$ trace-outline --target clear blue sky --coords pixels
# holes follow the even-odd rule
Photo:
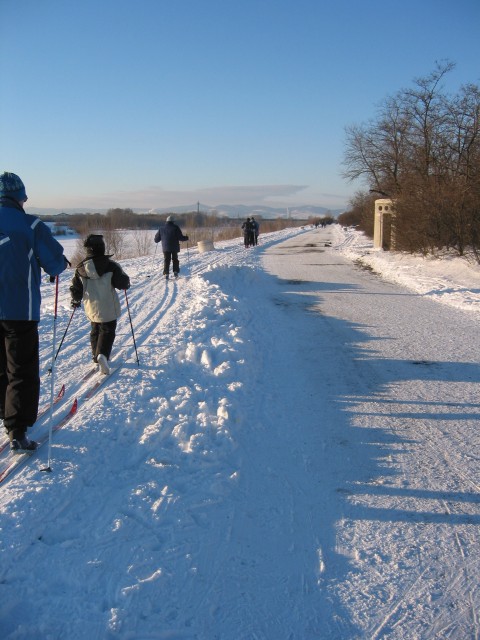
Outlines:
[[[344,207],[361,184],[348,183],[341,178],[346,126],[373,118],[380,101],[435,69],[435,60],[449,59],[458,65],[446,80],[446,91],[456,92],[463,83],[480,83],[480,1],[467,0],[0,0],[0,169],[18,173],[26,184],[30,207],[151,208],[195,203],[288,206],[313,203],[334,209]]]

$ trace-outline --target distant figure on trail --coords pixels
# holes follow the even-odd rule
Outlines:
[[[254,228],[250,217],[248,217],[246,221],[242,224],[242,228],[244,237],[244,244],[245,248],[253,246],[254,242]]]
[[[253,235],[254,245],[256,246],[258,245],[259,225],[258,223],[252,215],[251,220],[251,222],[253,230]]]
[[[32,452],[39,445],[27,437],[27,429],[33,425],[37,419],[40,390],[38,325],[40,318],[41,292],[41,268],[49,275],[51,283],[67,266],[68,262],[63,253],[63,247],[53,236],[47,225],[38,218],[25,212],[23,208],[27,198],[24,184],[18,175],[5,171],[0,177],[0,417],[9,437],[12,453]]]
[[[88,257],[78,264],[70,287],[71,297],[71,307],[76,308],[80,307],[83,298],[85,314],[91,323],[90,343],[94,362],[99,364],[101,372],[106,375],[110,373],[109,360],[116,334],[117,319],[121,316],[120,302],[115,289],[124,290],[130,288],[130,280],[119,264],[111,259],[112,255],[105,255],[105,245],[103,235],[91,234],[85,240],[84,245]]]
[[[170,266],[172,262],[174,278],[178,277],[180,269],[178,254],[180,250],[180,241],[188,241],[188,236],[184,235],[179,227],[174,221],[173,216],[168,216],[166,220],[166,224],[157,231],[154,239],[155,243],[161,242],[164,259],[164,263],[163,274],[168,281],[169,276]]]

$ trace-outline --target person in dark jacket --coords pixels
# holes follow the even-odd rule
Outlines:
[[[117,319],[121,316],[120,303],[116,289],[125,290],[130,287],[130,280],[119,264],[111,259],[112,255],[105,255],[105,244],[103,236],[98,234],[90,234],[83,243],[88,256],[77,266],[70,288],[72,299],[71,304],[73,308],[79,308],[83,298],[85,314],[91,323],[90,343],[94,362],[98,363],[103,374],[110,374],[109,360],[116,334]]]
[[[246,221],[242,224],[242,228],[244,237],[244,244],[245,248],[247,248],[254,245],[254,228],[250,217],[248,217]]]
[[[166,220],[166,224],[157,231],[154,240],[156,244],[161,241],[164,258],[164,265],[163,274],[167,280],[169,277],[170,264],[172,263],[174,276],[177,278],[180,270],[178,254],[180,250],[180,241],[188,241],[188,236],[184,235],[178,225],[176,225],[172,216],[168,216]]]
[[[5,171],[0,177],[0,417],[9,436],[11,450],[16,453],[34,451],[38,444],[27,437],[27,429],[33,425],[37,418],[40,388],[38,323],[40,319],[41,289],[41,268],[53,278],[64,271],[68,263],[63,254],[63,248],[52,235],[47,225],[34,216],[26,213],[23,208],[27,198],[25,187],[19,176]]]
[[[259,228],[259,224],[252,215],[251,220],[251,224],[253,231],[253,243],[256,247],[258,244]]]

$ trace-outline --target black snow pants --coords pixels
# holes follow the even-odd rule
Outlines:
[[[107,360],[109,360],[116,334],[117,319],[112,321],[99,323],[95,322],[91,322],[91,326],[90,339],[93,359],[96,363],[98,355],[102,354],[106,356]]]
[[[0,320],[0,418],[4,418],[4,425],[9,434],[10,439],[22,438],[25,434],[28,427],[33,425],[37,418],[40,388],[39,367],[39,350],[38,321],[22,321]]]
[[[173,269],[173,273],[179,273],[180,269],[179,264],[178,253],[174,252],[164,251],[164,266],[163,275],[169,275],[170,263],[172,262]]]

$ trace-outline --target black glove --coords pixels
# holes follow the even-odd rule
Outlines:
[[[81,305],[81,301],[73,300],[72,298],[71,303],[71,307],[75,309],[79,308]]]
[[[57,276],[50,276],[49,278],[49,282],[51,283],[55,283],[56,277]]]
[[[185,237],[185,241],[188,241],[189,239],[188,235],[186,236]]]

